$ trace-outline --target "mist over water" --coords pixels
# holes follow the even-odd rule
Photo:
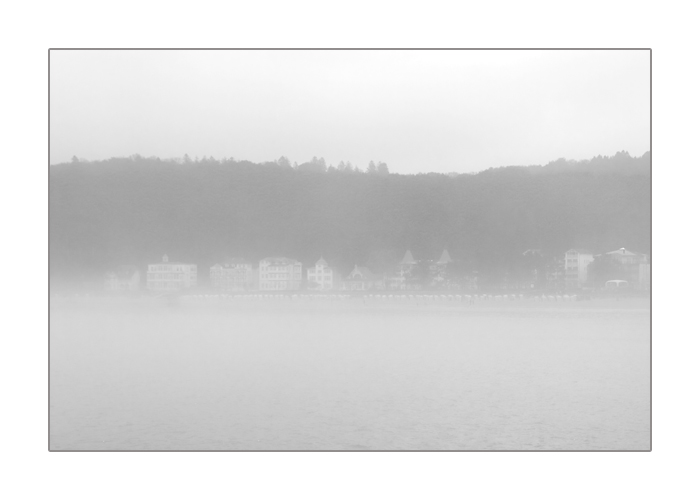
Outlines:
[[[50,449],[55,450],[648,450],[650,446],[650,314],[648,298],[561,303],[514,302],[465,304],[388,304],[354,299],[338,302],[248,301],[182,302],[174,307],[156,299],[82,298],[51,299],[50,390]]]

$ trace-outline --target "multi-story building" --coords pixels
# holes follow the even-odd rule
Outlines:
[[[260,290],[272,291],[299,290],[302,279],[302,264],[295,260],[282,257],[271,257],[260,260],[259,267],[259,286]]]
[[[356,265],[347,278],[340,285],[340,290],[351,291],[366,291],[371,289],[380,290],[385,288],[383,277],[373,273],[366,267],[360,267]]]
[[[140,273],[136,267],[132,265],[124,265],[119,267],[114,271],[106,273],[105,277],[104,286],[105,290],[110,292],[125,291],[138,291],[140,284]]]
[[[588,274],[587,270],[588,266],[594,259],[592,252],[582,249],[570,249],[565,253],[564,260],[564,275],[567,288],[578,288],[584,285],[588,279]]]
[[[565,277],[565,259],[555,257],[546,263],[544,269],[544,287],[548,289],[554,289],[559,290],[565,288],[566,284]]]
[[[194,264],[190,264],[178,262],[171,262],[166,254],[160,263],[148,265],[147,280],[147,289],[156,292],[169,292],[192,287],[197,285],[197,266]]]
[[[414,270],[418,263],[413,257],[411,251],[407,250],[402,260],[399,264],[399,275],[403,277],[410,277],[413,270]]]
[[[609,259],[619,265],[621,277],[618,278],[628,281],[630,284],[644,288],[649,286],[650,276],[650,259],[648,255],[637,252],[633,252],[628,250],[624,248],[605,253],[605,258]]]
[[[253,267],[251,263],[239,258],[234,258],[226,260],[222,263],[218,263],[210,268],[210,282],[212,287],[219,290],[228,292],[239,291],[244,291],[252,289],[254,285],[254,278]]]
[[[387,284],[388,288],[396,290],[405,290],[413,287],[411,282],[415,271],[419,263],[414,259],[410,250],[407,250],[402,260],[397,265],[395,273],[387,278]]]
[[[333,289],[334,283],[333,276],[334,278],[334,272],[323,258],[320,258],[316,263],[314,267],[307,268],[307,281],[309,289],[320,291],[324,291]]]
[[[442,287],[447,285],[447,268],[449,264],[453,262],[447,250],[445,249],[437,261],[430,261],[429,266],[430,282],[431,286]]]

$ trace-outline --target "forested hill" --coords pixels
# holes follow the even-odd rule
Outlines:
[[[389,174],[385,167],[361,173],[357,168],[327,169],[319,160],[294,168],[285,160],[261,164],[234,160],[172,161],[134,157],[94,162],[78,161],[50,166],[50,261],[52,275],[94,275],[120,264],[146,265],[167,253],[173,260],[194,262],[201,266],[200,273],[206,276],[208,267],[228,256],[257,260],[265,256],[280,255],[297,258],[307,265],[322,257],[345,272],[356,263],[380,271],[409,248],[417,259],[438,257],[443,248],[484,274],[513,266],[525,250],[537,248],[552,256],[572,247],[585,247],[598,252],[624,247],[648,253],[650,242],[650,192],[649,153],[637,159],[620,152],[614,157],[581,162],[557,161],[543,167],[505,167],[472,174],[430,174],[408,175]]]

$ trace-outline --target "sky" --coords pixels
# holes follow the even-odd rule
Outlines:
[[[316,156],[335,166],[342,160],[365,169],[371,160],[386,162],[391,172],[410,174],[430,172],[472,172],[500,166],[545,164],[559,158],[580,160],[624,150],[637,157],[650,149],[650,64],[648,51],[50,51],[50,164],[69,161],[74,155],[91,161],[137,154],[162,158],[214,156],[259,162],[285,157],[300,164]]]

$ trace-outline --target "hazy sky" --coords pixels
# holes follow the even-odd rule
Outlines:
[[[90,160],[138,154],[163,158],[189,156],[231,157],[259,162],[286,156],[300,164],[314,156],[324,157],[329,164],[347,160],[364,169],[370,160],[387,162],[391,172],[466,172],[507,165],[543,164],[561,157],[583,159],[624,150],[637,157],[649,149],[649,51],[51,51],[51,164],[69,161],[73,155]]]

